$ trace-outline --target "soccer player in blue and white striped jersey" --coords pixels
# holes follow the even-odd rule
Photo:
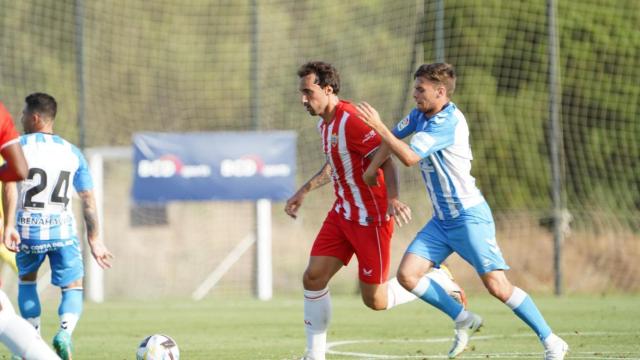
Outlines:
[[[6,294],[0,288],[0,342],[8,348],[13,354],[21,359],[30,360],[59,360],[58,356],[47,346],[38,333],[28,322],[16,314]],[[5,108],[0,101],[0,153],[6,161],[4,165],[0,166],[0,182],[23,180],[27,176],[28,166],[18,140],[19,136],[9,112]]]
[[[476,270],[489,292],[512,309],[515,314],[534,330],[545,348],[544,360],[563,359],[568,349],[567,343],[553,333],[529,295],[521,289],[512,285],[504,273],[509,268],[504,259],[495,238],[495,224],[489,207],[470,173],[472,156],[469,140],[469,129],[464,115],[450,99],[455,89],[456,74],[452,65],[443,63],[421,65],[414,75],[415,80],[413,96],[417,107],[391,130],[385,126],[376,110],[367,103],[357,105],[362,119],[381,136],[383,143],[363,176],[366,183],[375,183],[375,169],[393,152],[407,167],[418,163],[433,207],[433,217],[417,235],[406,251],[398,271],[398,280],[407,289],[423,300],[444,312],[454,320],[456,333],[449,357],[454,358],[465,350],[471,335],[477,331],[483,323],[481,317],[464,309],[460,304],[452,300],[438,284],[423,276],[435,265],[441,264],[452,252],[456,252]],[[409,144],[399,140],[413,134]]]
[[[78,148],[59,136],[53,133],[54,121],[57,111],[57,103],[52,96],[42,93],[36,93],[26,96],[22,122],[26,134],[20,137],[20,143],[29,167],[27,178],[19,183],[8,183],[4,191],[6,204],[5,223],[6,228],[5,243],[10,250],[18,251],[16,258],[20,278],[18,301],[21,315],[39,330],[41,309],[36,287],[37,271],[47,256],[52,270],[51,282],[62,289],[62,297],[58,312],[60,319],[60,328],[53,341],[54,348],[62,359],[71,359],[71,335],[82,312],[84,268],[70,198],[72,185],[82,201],[82,208],[88,240],[92,255],[102,268],[110,268],[112,254],[108,251],[98,233],[98,219],[92,181],[86,160]]]

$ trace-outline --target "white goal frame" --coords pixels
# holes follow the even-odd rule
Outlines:
[[[271,199],[258,199],[256,203],[256,234],[247,234],[225,258],[201,283],[191,296],[195,300],[201,300],[215,287],[218,282],[252,245],[256,243],[256,266],[255,270],[256,286],[255,293],[257,298],[264,301],[272,299],[273,293],[272,242],[272,230]],[[104,238],[104,230],[105,225],[104,218],[104,160],[133,160],[132,147],[94,147],[85,149],[85,153],[93,180],[99,224],[99,237]],[[104,282],[104,272],[91,256],[88,246],[83,246],[85,268],[85,291],[86,299],[93,302],[100,303],[105,301]],[[82,235],[86,239],[86,234]]]

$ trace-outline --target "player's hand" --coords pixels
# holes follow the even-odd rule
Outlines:
[[[3,235],[3,241],[6,248],[10,251],[15,252],[19,252],[19,245],[21,242],[19,234],[17,230],[12,226],[8,226],[5,230]]]
[[[114,257],[109,251],[106,247],[102,241],[95,241],[90,244],[92,255],[100,267],[104,269],[111,268],[112,266],[111,262]]]
[[[388,215],[392,216],[398,226],[402,227],[402,225],[407,224],[412,219],[411,214],[411,210],[409,206],[396,199],[390,199],[388,206]]]
[[[359,112],[359,118],[363,120],[368,126],[377,131],[381,126],[386,126],[382,122],[378,113],[376,109],[366,102],[361,102],[356,106]]]
[[[373,167],[368,167],[366,171],[364,172],[363,176],[363,180],[367,185],[372,186],[378,186],[379,184],[377,178],[377,169],[371,168]]]
[[[304,196],[301,192],[298,192],[295,194],[287,200],[284,211],[288,215],[294,219],[298,218],[297,217],[297,213],[302,204]]]

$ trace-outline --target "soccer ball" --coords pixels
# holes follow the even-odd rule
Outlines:
[[[176,342],[169,336],[160,334],[156,334],[146,337],[139,345],[136,354],[136,360],[179,360],[179,350]]]

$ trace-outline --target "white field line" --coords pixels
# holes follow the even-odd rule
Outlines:
[[[450,336],[443,338],[411,339],[387,339],[383,340],[377,339],[349,340],[329,342],[327,345],[327,354],[346,356],[352,357],[363,360],[368,359],[448,359],[447,355],[443,354],[429,354],[403,355],[377,354],[336,350],[335,348],[344,345],[376,343],[447,343],[453,340]],[[640,360],[640,352],[606,352],[602,351],[576,352],[570,350],[568,357],[571,359],[615,359]],[[495,359],[516,358],[522,359],[531,358],[540,358],[542,354],[542,348],[539,352],[524,352],[490,353],[484,354],[468,352],[462,355],[462,359],[478,359],[497,358]],[[567,337],[576,336],[597,336],[620,335],[638,335],[634,332],[569,332],[567,333],[558,333],[558,335]],[[534,334],[517,334],[515,335],[492,335],[474,336],[472,341],[529,337],[534,338]]]

